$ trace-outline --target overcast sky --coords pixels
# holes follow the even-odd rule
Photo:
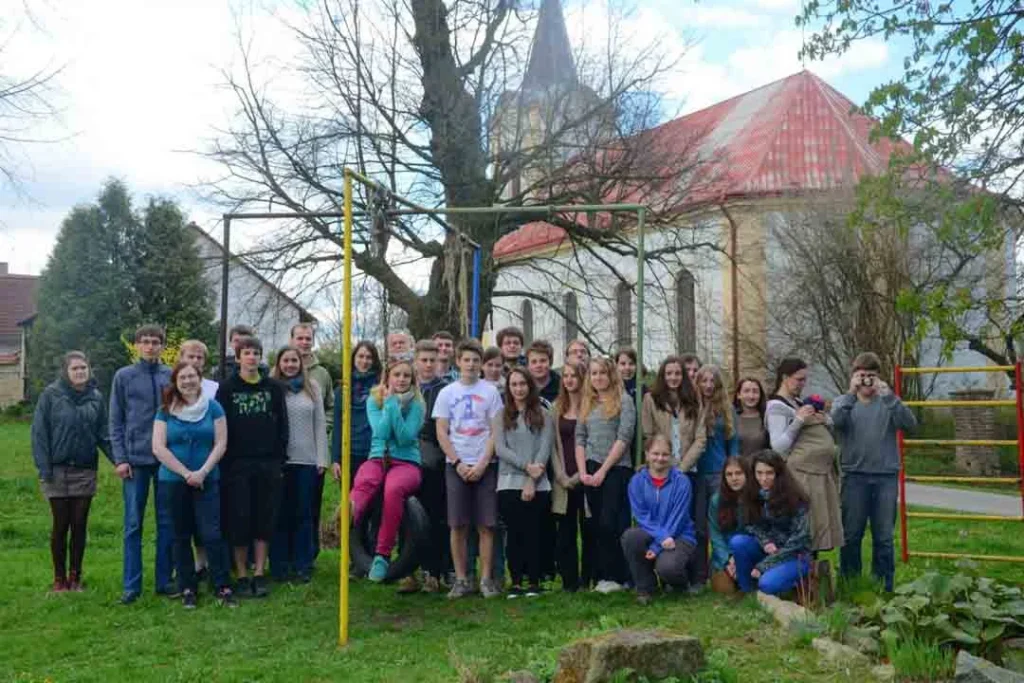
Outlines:
[[[22,147],[18,153],[21,188],[0,190],[0,261],[9,261],[11,272],[37,274],[44,268],[61,220],[75,204],[93,200],[106,177],[124,179],[140,201],[153,194],[177,197],[193,218],[208,231],[217,225],[217,210],[200,204],[188,187],[217,170],[187,150],[200,149],[228,120],[233,104],[223,89],[222,71],[236,60],[235,28],[241,22],[260,42],[264,55],[286,59],[295,46],[270,12],[226,0],[0,0],[0,38],[5,42],[0,68],[24,73],[51,65],[65,65],[58,78],[61,120],[34,132],[50,141]],[[803,37],[792,21],[800,6],[799,0],[634,0],[638,8],[632,21],[636,33],[689,45],[677,73],[664,85],[686,113],[799,71],[797,54]],[[856,102],[862,102],[872,87],[894,76],[903,56],[881,41],[862,44],[841,59],[806,66]],[[590,33],[602,10],[593,0],[565,0],[569,29],[575,41]],[[7,17],[23,17],[26,2],[36,21]]]

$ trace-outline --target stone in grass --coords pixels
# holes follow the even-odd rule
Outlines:
[[[603,683],[612,679],[620,670],[631,670],[634,676],[655,680],[673,677],[685,680],[697,673],[704,664],[703,650],[697,638],[650,630],[619,630],[614,632],[577,641],[563,648],[560,653],[553,683]]]
[[[787,628],[798,622],[806,622],[810,617],[809,612],[803,607],[793,602],[783,600],[775,596],[758,592],[757,597],[759,604],[770,613],[779,624]]]
[[[895,680],[895,669],[893,665],[889,664],[880,664],[871,668],[871,673],[874,679],[875,680],[884,683],[888,683]]]
[[[974,656],[961,649],[957,656],[954,683],[1024,683],[1024,674],[1019,673],[1002,668],[985,659]]]
[[[851,647],[827,638],[815,638],[812,642],[813,647],[826,663],[839,667],[868,665],[869,661],[865,655]]]

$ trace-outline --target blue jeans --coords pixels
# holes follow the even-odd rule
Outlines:
[[[271,572],[274,579],[283,580],[292,574],[306,576],[311,575],[315,551],[314,536],[317,532],[313,523],[313,505],[318,482],[317,467],[312,465],[287,465],[284,469],[282,492],[276,522],[276,528],[272,537],[269,554]]]
[[[212,581],[218,589],[230,586],[227,550],[221,534],[220,517],[220,489],[218,480],[206,480],[202,489],[196,489],[182,482],[162,482],[158,489],[158,498],[171,510],[174,532],[173,556],[178,579],[178,589],[196,591],[198,587],[191,545],[193,536],[197,535],[207,552]]]
[[[123,480],[122,489],[124,509],[123,564],[123,588],[125,592],[139,594],[142,590],[142,536],[145,510],[151,482],[154,490],[154,504],[156,519],[156,562],[155,570],[156,588],[158,592],[166,591],[171,587],[173,532],[173,524],[170,508],[165,504],[161,504],[159,490],[161,485],[157,479],[158,465],[132,465],[132,478]]]
[[[746,534],[736,534],[730,538],[729,543],[731,553],[735,559],[736,569],[736,580],[742,592],[751,592],[754,588],[754,580],[750,573],[767,555],[756,538]],[[771,595],[783,593],[794,588],[801,579],[809,574],[810,567],[808,557],[802,556],[779,563],[763,573],[757,581],[757,588],[760,592]]]
[[[870,521],[872,541],[872,574],[884,583],[886,591],[892,592],[895,571],[894,532],[898,500],[898,474],[874,474],[844,473],[841,488],[841,502],[844,531],[844,543],[840,553],[840,574],[845,577],[860,576],[862,571],[861,551],[863,538],[868,521]]]

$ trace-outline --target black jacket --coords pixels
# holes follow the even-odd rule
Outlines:
[[[287,458],[287,447],[289,439],[287,411],[284,387],[279,381],[264,376],[255,384],[247,383],[238,373],[220,384],[216,397],[225,412],[228,430],[228,446],[223,461],[226,467],[239,460],[278,460],[283,464]]]
[[[97,448],[102,449],[107,458],[113,461],[108,431],[108,421],[106,403],[94,383],[90,382],[84,390],[78,392],[66,381],[62,379],[51,383],[42,393],[37,403],[31,430],[32,453],[40,478],[47,480],[51,478],[54,466],[71,466],[87,469],[96,469],[98,464]]]
[[[439,447],[439,443],[436,430],[436,419],[432,417],[433,409],[440,391],[450,383],[447,379],[442,377],[420,385],[419,387],[425,403],[425,417],[423,426],[420,434],[420,438],[434,445]]]

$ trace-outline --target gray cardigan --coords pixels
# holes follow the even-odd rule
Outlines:
[[[492,431],[499,468],[498,473],[497,490],[522,490],[530,478],[525,469],[529,463],[537,463],[545,466],[545,472],[536,482],[535,491],[550,491],[551,487],[546,471],[554,443],[554,422],[548,410],[542,410],[544,417],[544,425],[539,432],[531,430],[526,424],[521,413],[517,418],[515,428],[511,430],[505,430],[503,411],[493,419]]]
[[[599,404],[595,406],[585,420],[578,420],[576,427],[576,445],[584,447],[586,460],[603,464],[615,442],[622,441],[626,444],[626,451],[615,466],[633,467],[628,451],[632,444],[636,422],[636,411],[628,394],[624,394],[619,414],[609,419],[604,417],[602,406]]]
[[[289,430],[289,440],[287,448],[287,464],[318,466],[325,467],[329,466],[327,442],[327,427],[324,406],[322,400],[314,400],[304,391],[294,392],[286,388],[285,393]],[[314,394],[321,396],[319,385],[314,381],[310,381]]]

